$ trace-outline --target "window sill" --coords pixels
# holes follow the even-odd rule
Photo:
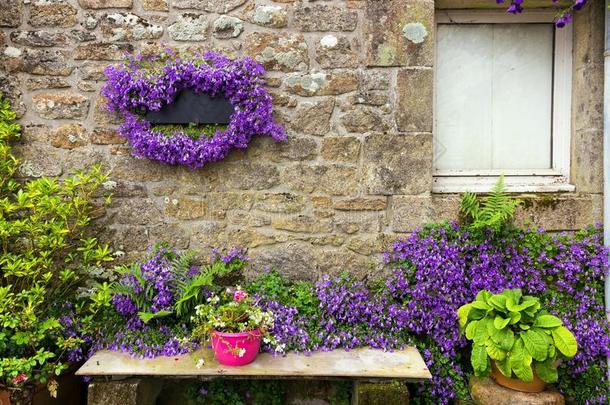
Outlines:
[[[569,183],[565,177],[561,176],[505,176],[505,184],[509,192],[516,193],[538,192],[538,193],[561,192],[571,192],[575,191],[575,186]],[[433,180],[432,193],[461,193],[465,192],[482,193],[488,193],[499,178],[495,176],[471,176],[467,177],[453,176],[435,176]]]

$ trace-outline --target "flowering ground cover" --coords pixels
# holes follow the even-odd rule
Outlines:
[[[560,366],[559,388],[579,404],[596,404],[605,401],[609,389],[605,381],[606,357],[610,352],[610,326],[604,315],[603,298],[603,278],[608,267],[607,250],[603,247],[600,227],[593,227],[579,232],[554,235],[538,230],[508,230],[496,235],[489,231],[473,232],[454,222],[425,227],[408,238],[395,243],[384,259],[392,271],[390,277],[367,284],[346,274],[336,278],[325,277],[316,283],[289,282],[276,271],[266,272],[246,286],[263,310],[272,312],[275,318],[274,325],[269,331],[276,342],[262,346],[263,350],[280,355],[287,351],[307,353],[318,350],[351,349],[363,345],[391,351],[407,345],[417,345],[434,376],[432,382],[413,387],[421,403],[450,403],[457,398],[468,398],[468,376],[472,374],[467,340],[460,335],[457,308],[473,300],[481,289],[499,293],[506,288],[521,288],[525,294],[539,297],[543,306],[559,317],[575,335],[579,346],[578,355]],[[105,347],[147,357],[184,353],[201,343],[191,339],[189,319],[173,315],[158,317],[145,324],[137,312],[134,300],[118,292],[112,300],[118,317],[118,333],[102,336],[110,345],[95,344],[94,349]],[[153,290],[150,311],[157,312],[170,310],[177,300],[175,272],[163,249],[141,265],[144,276],[143,290],[149,282]],[[230,255],[220,256],[221,263],[238,263],[237,270],[247,263],[244,256],[234,249]],[[121,282],[140,290],[132,276],[126,273]],[[198,271],[194,269],[184,274],[187,278]],[[223,287],[209,285],[211,289]]]

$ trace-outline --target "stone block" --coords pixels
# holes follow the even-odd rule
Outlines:
[[[358,85],[358,79],[355,73],[350,71],[336,71],[332,73],[311,73],[307,74],[301,73],[288,74],[284,80],[287,91],[300,96],[320,96],[337,95],[355,91]]]
[[[294,10],[293,19],[293,23],[296,29],[304,32],[321,31],[355,31],[358,21],[358,15],[356,11],[347,9],[343,7],[331,5],[315,3],[306,3],[308,4],[299,3]]]
[[[110,218],[114,223],[119,224],[139,225],[148,226],[164,223],[165,216],[157,206],[155,199],[149,198],[134,199],[128,198],[117,198],[113,200],[112,211]]]
[[[77,9],[65,0],[33,0],[30,6],[29,24],[34,27],[41,27],[45,26],[59,28],[59,27],[64,28],[74,26],[78,22],[77,13]]]
[[[118,61],[123,59],[125,53],[132,53],[134,48],[132,44],[122,43],[118,44],[106,42],[94,42],[79,45],[75,48],[74,57],[75,60],[93,60],[114,61]]]
[[[360,140],[358,138],[345,136],[346,137],[334,137],[324,138],[323,141],[320,154],[322,158],[328,161],[354,163],[358,161],[360,156],[361,144]]]
[[[60,92],[56,93],[41,93],[37,94],[32,97],[32,102],[34,110],[43,118],[50,119],[82,119],[86,117],[89,107],[89,99],[77,93],[69,92]]]
[[[604,68],[603,64],[589,64],[574,70],[573,77],[572,110],[572,125],[575,131],[590,129],[603,129],[603,114]]]
[[[107,128],[95,128],[92,132],[90,139],[91,143],[96,144],[102,145],[123,144],[126,142],[126,138],[118,135],[116,130]]]
[[[501,386],[497,384],[490,378],[483,378],[471,377],[470,384],[470,392],[473,400],[476,405],[511,405],[515,404],[530,405],[565,405],[564,397],[556,390],[551,388],[539,393],[526,393],[512,390]]]
[[[60,150],[54,149],[49,145],[37,143],[33,143],[25,145],[18,145],[14,147],[15,154],[20,160],[18,175],[22,177],[27,177],[58,176],[63,173],[62,161],[63,156]]]
[[[393,232],[402,233],[406,233],[413,232],[425,224],[430,223],[437,223],[446,220],[450,221],[458,219],[460,199],[459,195],[432,195],[428,194],[423,196],[407,195],[395,195],[391,197],[390,214],[390,227]]]
[[[387,197],[374,197],[370,198],[358,197],[356,198],[349,198],[345,199],[335,200],[333,204],[333,208],[337,210],[348,211],[378,211],[385,210],[387,203]]]
[[[69,76],[75,68],[69,62],[69,57],[66,51],[33,49],[25,49],[22,51],[15,48],[11,48],[18,51],[13,55],[11,54],[5,61],[5,66],[8,71],[20,71],[36,75],[63,76]]]
[[[397,382],[381,383],[369,383],[356,381],[353,386],[352,401],[352,405],[409,405],[410,401],[409,392],[405,384]]]
[[[283,217],[277,216],[272,219],[271,226],[275,229],[294,232],[311,233],[328,233],[332,231],[332,225],[330,221],[302,215],[290,217]]]
[[[267,192],[263,193],[257,194],[254,206],[255,209],[267,212],[278,213],[298,213],[305,209],[306,205],[306,199],[304,196],[288,192],[282,192],[272,193]]]
[[[28,31],[18,30],[10,33],[11,41],[16,44],[31,47],[46,47],[61,46],[67,44],[67,37],[62,33],[57,33],[41,30],[34,30]]]
[[[433,73],[432,69],[405,69],[399,71],[397,80],[396,109],[396,123],[400,132],[432,132],[433,114]]]
[[[428,0],[367,0],[365,10],[364,44],[366,44],[365,53],[365,61],[368,66],[432,66],[434,55],[434,1]]]
[[[154,24],[147,20],[137,15],[130,13],[117,12],[104,15],[99,24],[104,39],[111,41],[134,41],[150,39],[159,39],[163,34],[163,27],[159,25]]]
[[[78,0],[79,5],[83,8],[88,9],[94,9],[117,8],[132,8],[132,0]]]
[[[577,69],[586,64],[593,63],[603,64],[604,54],[604,2],[599,0],[589,1],[586,7],[574,13],[573,21],[574,39],[573,48],[574,52],[573,57],[573,63]]]
[[[208,35],[207,32],[209,25],[209,23],[206,16],[202,14],[184,13],[186,14],[179,15],[176,21],[167,28],[168,33],[171,39],[178,41],[201,41],[206,40]]]
[[[280,34],[264,32],[255,32],[248,35],[245,40],[245,52],[264,65],[267,70],[272,70],[288,72],[308,70],[309,64],[308,46],[303,35],[297,34]]]
[[[356,167],[333,164],[324,165],[320,164],[296,164],[296,165],[284,168],[282,172],[282,182],[294,190],[309,193],[322,193],[332,195],[350,195],[358,190],[360,179],[359,171]]]
[[[0,14],[0,27],[19,27],[21,23],[23,13],[22,10],[22,0],[0,0],[0,9],[3,11]]]
[[[288,26],[288,16],[287,9],[285,6],[274,4],[263,4],[251,3],[244,11],[242,14],[243,18],[252,23],[260,26],[276,28],[282,28]]]
[[[229,12],[245,3],[248,0],[172,0],[172,6],[179,9],[191,9],[204,10],[208,12],[223,14]]]
[[[242,20],[236,17],[224,15],[222,15],[215,20],[213,24],[213,33],[214,37],[221,39],[225,39],[234,38],[238,37],[244,30],[244,25]]]
[[[548,231],[559,231],[580,229],[596,223],[600,223],[603,219],[602,211],[603,207],[603,199],[601,194],[577,195],[545,194],[536,194],[534,195],[524,195],[518,196],[524,201],[524,205],[517,210],[515,218],[515,224],[520,227],[536,226],[541,227]]]
[[[385,117],[380,109],[363,105],[356,105],[341,116],[340,121],[345,129],[346,131],[354,133],[365,133],[373,131],[384,131],[389,129],[389,125]]]
[[[576,190],[581,193],[603,193],[603,131],[599,130],[585,130],[572,132],[572,153],[570,182],[576,186]]]
[[[157,397],[164,385],[159,381],[148,379],[128,378],[130,379],[115,381],[95,381],[89,384],[87,405],[154,405]]]
[[[313,139],[291,135],[283,142],[276,142],[270,138],[266,137],[259,137],[253,139],[245,154],[250,158],[255,159],[267,159],[273,162],[296,161],[304,161],[316,159],[317,154],[317,142]]]
[[[262,247],[249,251],[249,254],[252,260],[252,266],[248,269],[246,275],[250,277],[253,277],[268,269],[276,269],[291,280],[305,280],[314,281],[318,278],[319,270],[317,264],[317,258],[311,244],[302,242],[288,242],[290,243],[279,244]]]
[[[174,198],[166,197],[165,202],[165,214],[176,219],[186,220],[202,218],[205,216],[208,210],[208,202],[204,199],[182,198]]]
[[[366,137],[363,149],[364,153],[365,177],[364,181],[366,189],[369,194],[418,194],[431,191],[432,182],[432,134],[407,135],[375,133]]]
[[[54,147],[66,149],[72,149],[83,146],[87,144],[89,136],[85,128],[79,124],[63,124],[55,129],[52,133],[51,138],[51,142]]]
[[[365,233],[372,234],[380,232],[382,227],[385,222],[385,211],[374,211],[370,210],[366,211],[362,210],[356,216],[354,212],[344,210],[335,210],[333,216],[333,224],[337,233],[344,234],[353,235]]]
[[[339,68],[356,67],[358,63],[358,58],[359,46],[358,41],[343,35],[331,34],[326,34],[317,41],[315,46],[316,54],[316,60],[322,68],[332,69]]]
[[[168,0],[143,0],[142,2],[142,6],[143,10],[148,11],[169,11],[169,4]]]
[[[45,76],[43,77],[27,77],[23,85],[24,85],[25,89],[30,90],[53,89],[66,88],[72,87],[69,81],[61,77]]]
[[[330,121],[334,108],[335,102],[334,98],[326,98],[321,100],[313,102],[303,102],[296,108],[288,125],[290,129],[297,133],[312,135],[322,136],[326,134],[330,131]]]

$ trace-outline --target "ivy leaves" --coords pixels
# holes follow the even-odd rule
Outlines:
[[[578,347],[574,337],[559,318],[541,310],[541,305],[537,297],[523,296],[519,289],[508,289],[499,294],[493,294],[485,290],[480,291],[476,300],[459,308],[458,313],[461,328],[468,340],[472,341],[471,363],[476,375],[485,376],[489,374],[492,360],[503,375],[510,377],[514,376],[526,382],[532,382],[535,372],[543,380],[549,383],[556,382],[558,377],[556,360],[561,357],[570,358],[576,354]]]

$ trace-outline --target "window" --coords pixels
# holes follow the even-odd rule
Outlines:
[[[508,15],[502,11],[469,12],[456,10],[438,12],[436,32],[434,158],[435,179],[433,192],[487,191],[500,174],[504,174],[509,188],[514,191],[570,191],[575,188],[568,183],[569,177],[571,93],[572,28],[555,28],[553,21],[554,12],[536,12],[531,10],[519,16]]]

